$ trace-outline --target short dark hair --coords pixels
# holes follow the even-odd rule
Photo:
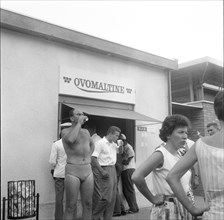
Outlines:
[[[190,123],[189,119],[185,116],[178,114],[173,114],[175,115],[167,116],[165,119],[162,124],[162,129],[161,127],[159,136],[160,137],[162,141],[167,142],[167,137],[172,134],[173,130],[179,127],[186,127],[190,128]]]
[[[215,122],[210,122],[212,123],[208,123],[206,127],[209,128],[207,127],[213,126],[218,128],[218,124]]]
[[[117,130],[117,132],[121,133],[121,129],[115,126],[113,126],[109,127],[109,129],[107,131],[107,135],[110,134],[114,134]]]
[[[220,91],[215,97],[214,102],[214,110],[216,115],[218,119],[224,121],[224,91]]]

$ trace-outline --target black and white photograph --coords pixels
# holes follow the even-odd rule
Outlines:
[[[224,83],[223,60],[223,0],[106,0],[0,0],[1,44],[1,215],[0,219],[75,220],[195,220],[224,220]]]

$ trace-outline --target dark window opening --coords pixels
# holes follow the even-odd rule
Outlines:
[[[121,133],[123,133],[125,134],[127,138],[127,142],[133,146],[133,147],[135,151],[135,122],[134,120],[124,119],[109,117],[100,116],[92,115],[89,114],[87,115],[89,119],[84,125],[93,124],[96,126],[96,131],[99,136],[103,137],[106,135],[107,129],[111,126],[116,126],[120,128],[121,129]],[[70,122],[69,116],[69,112],[71,109],[70,107],[63,104],[61,104],[61,111],[58,112],[60,113],[61,112],[61,115],[59,115],[59,121],[61,123]],[[60,104],[59,107],[60,109]]]

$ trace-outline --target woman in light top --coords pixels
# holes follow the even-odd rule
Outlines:
[[[214,102],[214,107],[215,113],[219,121],[221,127],[220,131],[212,136],[202,138],[197,141],[185,155],[182,160],[177,163],[173,168],[167,178],[167,180],[175,194],[180,201],[187,210],[194,215],[203,214],[202,219],[220,220],[224,218],[224,91],[220,91],[216,96]],[[193,166],[196,161],[198,161],[201,178],[204,191],[205,200],[205,204],[201,207],[195,206],[190,203],[187,198],[183,193],[184,189],[182,187],[180,183],[180,178]]]
[[[164,143],[155,149],[152,155],[136,169],[132,176],[133,181],[139,190],[153,205],[151,209],[149,219],[162,219],[166,220],[170,219],[174,220],[181,219],[192,219],[191,214],[186,211],[174,196],[172,191],[166,180],[168,173],[171,169],[179,160],[181,156],[178,152],[178,149],[185,146],[188,135],[188,129],[190,125],[189,120],[185,116],[179,115],[173,115],[165,118],[163,122],[162,127],[159,135]],[[182,177],[181,182],[184,190],[184,194],[189,196],[189,201],[193,202],[191,199],[191,190],[190,186],[191,172],[189,171]],[[146,183],[145,178],[152,172],[153,192],[151,192]]]

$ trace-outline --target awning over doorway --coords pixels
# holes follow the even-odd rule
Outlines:
[[[86,105],[72,104],[70,103],[68,104],[62,103],[69,107],[78,109],[83,112],[88,113],[86,114],[100,116],[117,118],[126,119],[136,120],[143,121],[148,121],[152,123],[160,123],[162,122],[158,120],[147,116],[131,110],[127,110],[114,108],[101,107],[95,106]]]

